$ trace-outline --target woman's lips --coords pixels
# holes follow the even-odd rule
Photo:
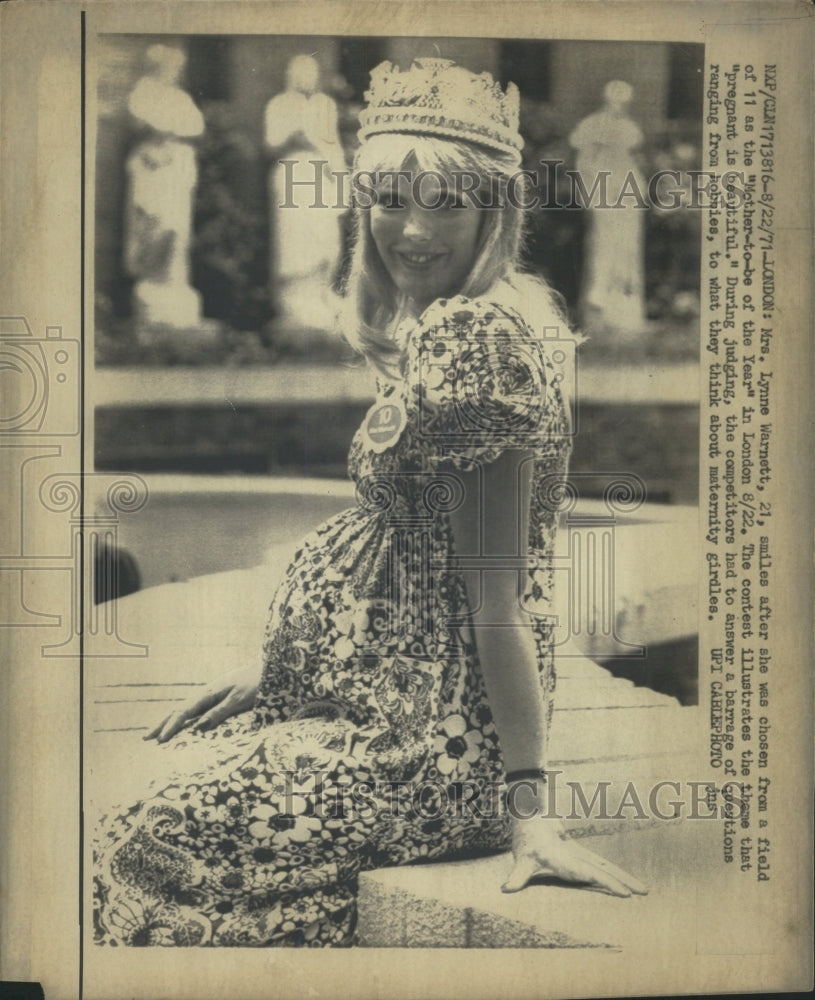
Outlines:
[[[443,258],[447,256],[448,251],[432,251],[402,250],[396,249],[392,252],[402,264],[410,268],[425,268],[440,261]]]

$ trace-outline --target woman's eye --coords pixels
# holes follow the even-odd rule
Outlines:
[[[454,188],[447,188],[449,189],[438,191],[435,195],[432,203],[434,207],[446,210],[453,209],[459,210],[468,207],[469,203],[467,199],[462,194]]]
[[[377,207],[391,211],[401,210],[406,208],[406,204],[400,197],[398,192],[388,190],[377,192]]]

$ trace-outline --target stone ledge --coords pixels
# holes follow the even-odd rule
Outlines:
[[[520,921],[500,917],[492,913],[469,906],[462,909],[428,897],[423,897],[399,887],[383,884],[376,873],[368,873],[360,877],[359,914],[359,945],[363,947],[482,948],[504,947],[567,948],[601,947],[557,931],[538,931]],[[479,871],[470,873],[470,877],[482,877]],[[482,862],[465,863],[477,868]]]
[[[694,887],[689,874],[696,869],[697,847],[698,826],[682,820],[642,825],[630,824],[605,833],[586,828],[587,846],[644,880],[649,886],[649,895],[624,899],[543,879],[518,893],[506,894],[499,889],[513,863],[509,853],[473,860],[376,870],[360,876],[358,944],[365,947],[642,949],[650,941],[674,941],[681,951],[680,938],[693,939]]]
[[[372,374],[363,367],[338,364],[282,363],[267,367],[235,368],[224,366],[175,366],[171,368],[113,367],[97,368],[94,377],[93,399],[96,405],[129,406],[215,403],[220,405],[292,402],[300,404],[327,400],[369,402],[375,394]],[[699,397],[699,366],[693,362],[659,362],[651,360],[634,364],[579,363],[578,394],[581,401],[634,404],[658,401],[664,404],[697,404]]]
[[[572,793],[568,781],[579,782],[587,802],[592,802],[599,782],[613,782],[609,790],[610,814],[618,810],[624,787],[631,781],[644,799],[656,781],[694,779],[694,737],[700,721],[698,710],[682,708],[671,698],[632,686],[567,647],[559,650],[559,696],[550,739],[550,768],[559,770],[557,805],[574,835],[599,846],[599,852],[652,885],[649,897],[624,900],[557,884],[535,885],[509,896],[499,889],[511,865],[509,855],[367,872],[360,880],[360,945],[375,947],[629,949],[644,940],[675,940],[677,915],[693,914],[692,898],[682,902],[688,872],[695,872],[694,823],[569,820]],[[141,740],[144,732],[200,685],[222,674],[226,668],[254,658],[268,598],[280,566],[266,566],[152,588],[117,601],[119,634],[130,641],[149,641],[148,657],[93,659],[87,664],[88,818],[112,802],[133,800],[167,764],[166,750]],[[174,755],[173,764],[183,769],[183,760]]]

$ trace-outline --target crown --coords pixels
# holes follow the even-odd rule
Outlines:
[[[359,140],[363,141],[373,135],[385,133],[420,133],[464,140],[486,146],[512,156],[519,162],[523,141],[518,131],[519,115],[519,94],[516,86],[510,82],[505,93],[489,73],[475,74],[447,59],[419,57],[405,72],[385,61],[370,72],[370,89],[364,94],[367,105],[360,115]]]

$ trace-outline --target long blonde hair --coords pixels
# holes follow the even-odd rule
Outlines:
[[[465,142],[429,136],[398,133],[372,136],[359,148],[354,165],[354,176],[406,169],[440,173],[454,189],[457,171],[473,172],[482,182],[474,193],[486,207],[482,209],[483,218],[472,269],[457,293],[476,298],[492,291],[499,301],[521,312],[534,327],[566,325],[554,292],[541,280],[520,270],[524,233],[524,210],[512,201],[523,203],[528,196],[528,178],[520,173],[513,180],[515,199],[507,199],[507,183],[516,169],[514,159],[496,151]],[[347,338],[378,370],[390,375],[400,371],[404,352],[395,335],[406,305],[385,267],[374,244],[370,231],[369,208],[354,204],[355,240],[345,286],[344,331]]]

